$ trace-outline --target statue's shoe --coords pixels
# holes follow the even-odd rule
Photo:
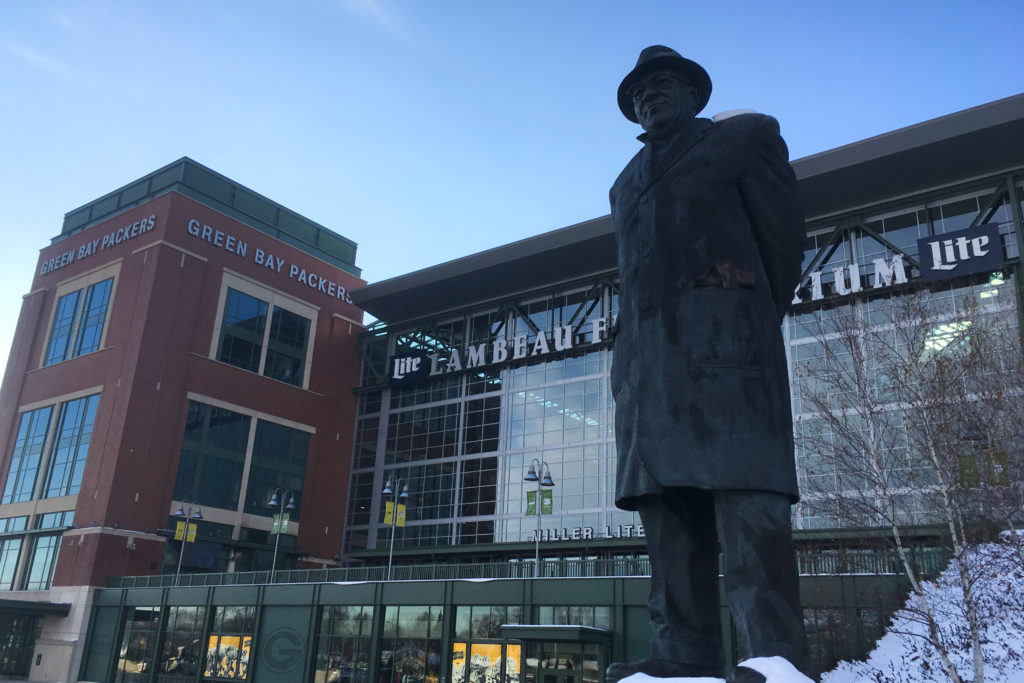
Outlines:
[[[767,680],[765,676],[759,672],[744,666],[738,666],[732,673],[727,680],[728,683],[766,683]]]
[[[605,676],[605,683],[616,683],[620,680],[639,673],[658,678],[716,677],[721,677],[721,670],[704,666],[698,666],[661,659],[648,658],[634,661],[613,663],[607,668]]]

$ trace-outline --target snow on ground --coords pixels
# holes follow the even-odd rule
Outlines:
[[[760,673],[766,678],[766,683],[814,683],[811,679],[802,674],[788,661],[781,656],[753,658],[744,661],[739,664]],[[637,673],[623,679],[619,683],[668,683],[672,682],[685,683],[726,683],[725,679],[713,677],[656,678],[642,673]]]
[[[973,563],[984,570],[978,572],[976,591],[979,598],[979,616],[983,629],[983,646],[986,683],[1024,683],[1024,566],[1014,545],[1008,542],[985,544],[971,549]],[[918,598],[912,594],[903,608],[895,613],[889,628],[865,662],[841,662],[835,670],[822,675],[821,683],[944,683],[949,680],[936,651],[926,639],[928,629],[920,614]],[[951,563],[936,580],[923,584],[935,612],[943,638],[949,645],[950,657],[963,681],[974,680],[969,630],[957,568]]]

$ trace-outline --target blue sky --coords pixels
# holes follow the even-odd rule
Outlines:
[[[6,267],[0,269],[0,362],[5,363],[23,295],[28,292],[40,248],[59,232],[64,213],[186,155],[357,242],[365,278],[373,282],[606,214],[607,188],[637,147],[637,128],[618,112],[614,91],[645,45],[665,43],[705,66],[715,83],[706,114],[747,107],[776,115],[795,159],[1024,91],[1024,2],[828,2],[729,2],[569,0],[238,0],[6,2],[0,27],[0,198],[4,212],[0,221]]]

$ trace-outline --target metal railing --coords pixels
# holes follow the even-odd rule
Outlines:
[[[896,551],[865,551],[840,549],[832,551],[803,551],[797,555],[799,574],[806,576],[849,575],[899,575],[904,571]],[[522,579],[534,577],[534,566],[532,561],[511,562],[393,565],[392,581]],[[648,557],[634,558],[551,559],[542,561],[541,578],[643,577],[651,575]],[[314,583],[377,582],[386,580],[387,566],[362,566],[324,569],[276,570],[273,583]],[[177,583],[181,586],[253,585],[270,583],[270,571],[252,572],[182,574]],[[911,561],[919,575],[927,577],[938,574],[950,557],[942,548],[914,549],[910,554]],[[175,585],[174,574],[111,578],[107,586],[114,588],[171,587]]]

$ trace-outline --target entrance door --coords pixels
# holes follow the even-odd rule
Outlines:
[[[541,683],[581,683],[581,672],[576,670],[540,669],[540,677]]]
[[[520,676],[507,679],[505,683],[602,683],[603,679],[602,671],[605,655],[600,644],[571,641],[526,640],[523,645],[523,668]]]
[[[42,616],[14,615],[0,615],[0,676],[5,677],[27,678],[31,670],[32,657],[42,620]]]
[[[600,677],[598,667],[599,647],[595,644],[586,644],[578,642],[541,642],[538,654],[538,683],[599,683]]]

